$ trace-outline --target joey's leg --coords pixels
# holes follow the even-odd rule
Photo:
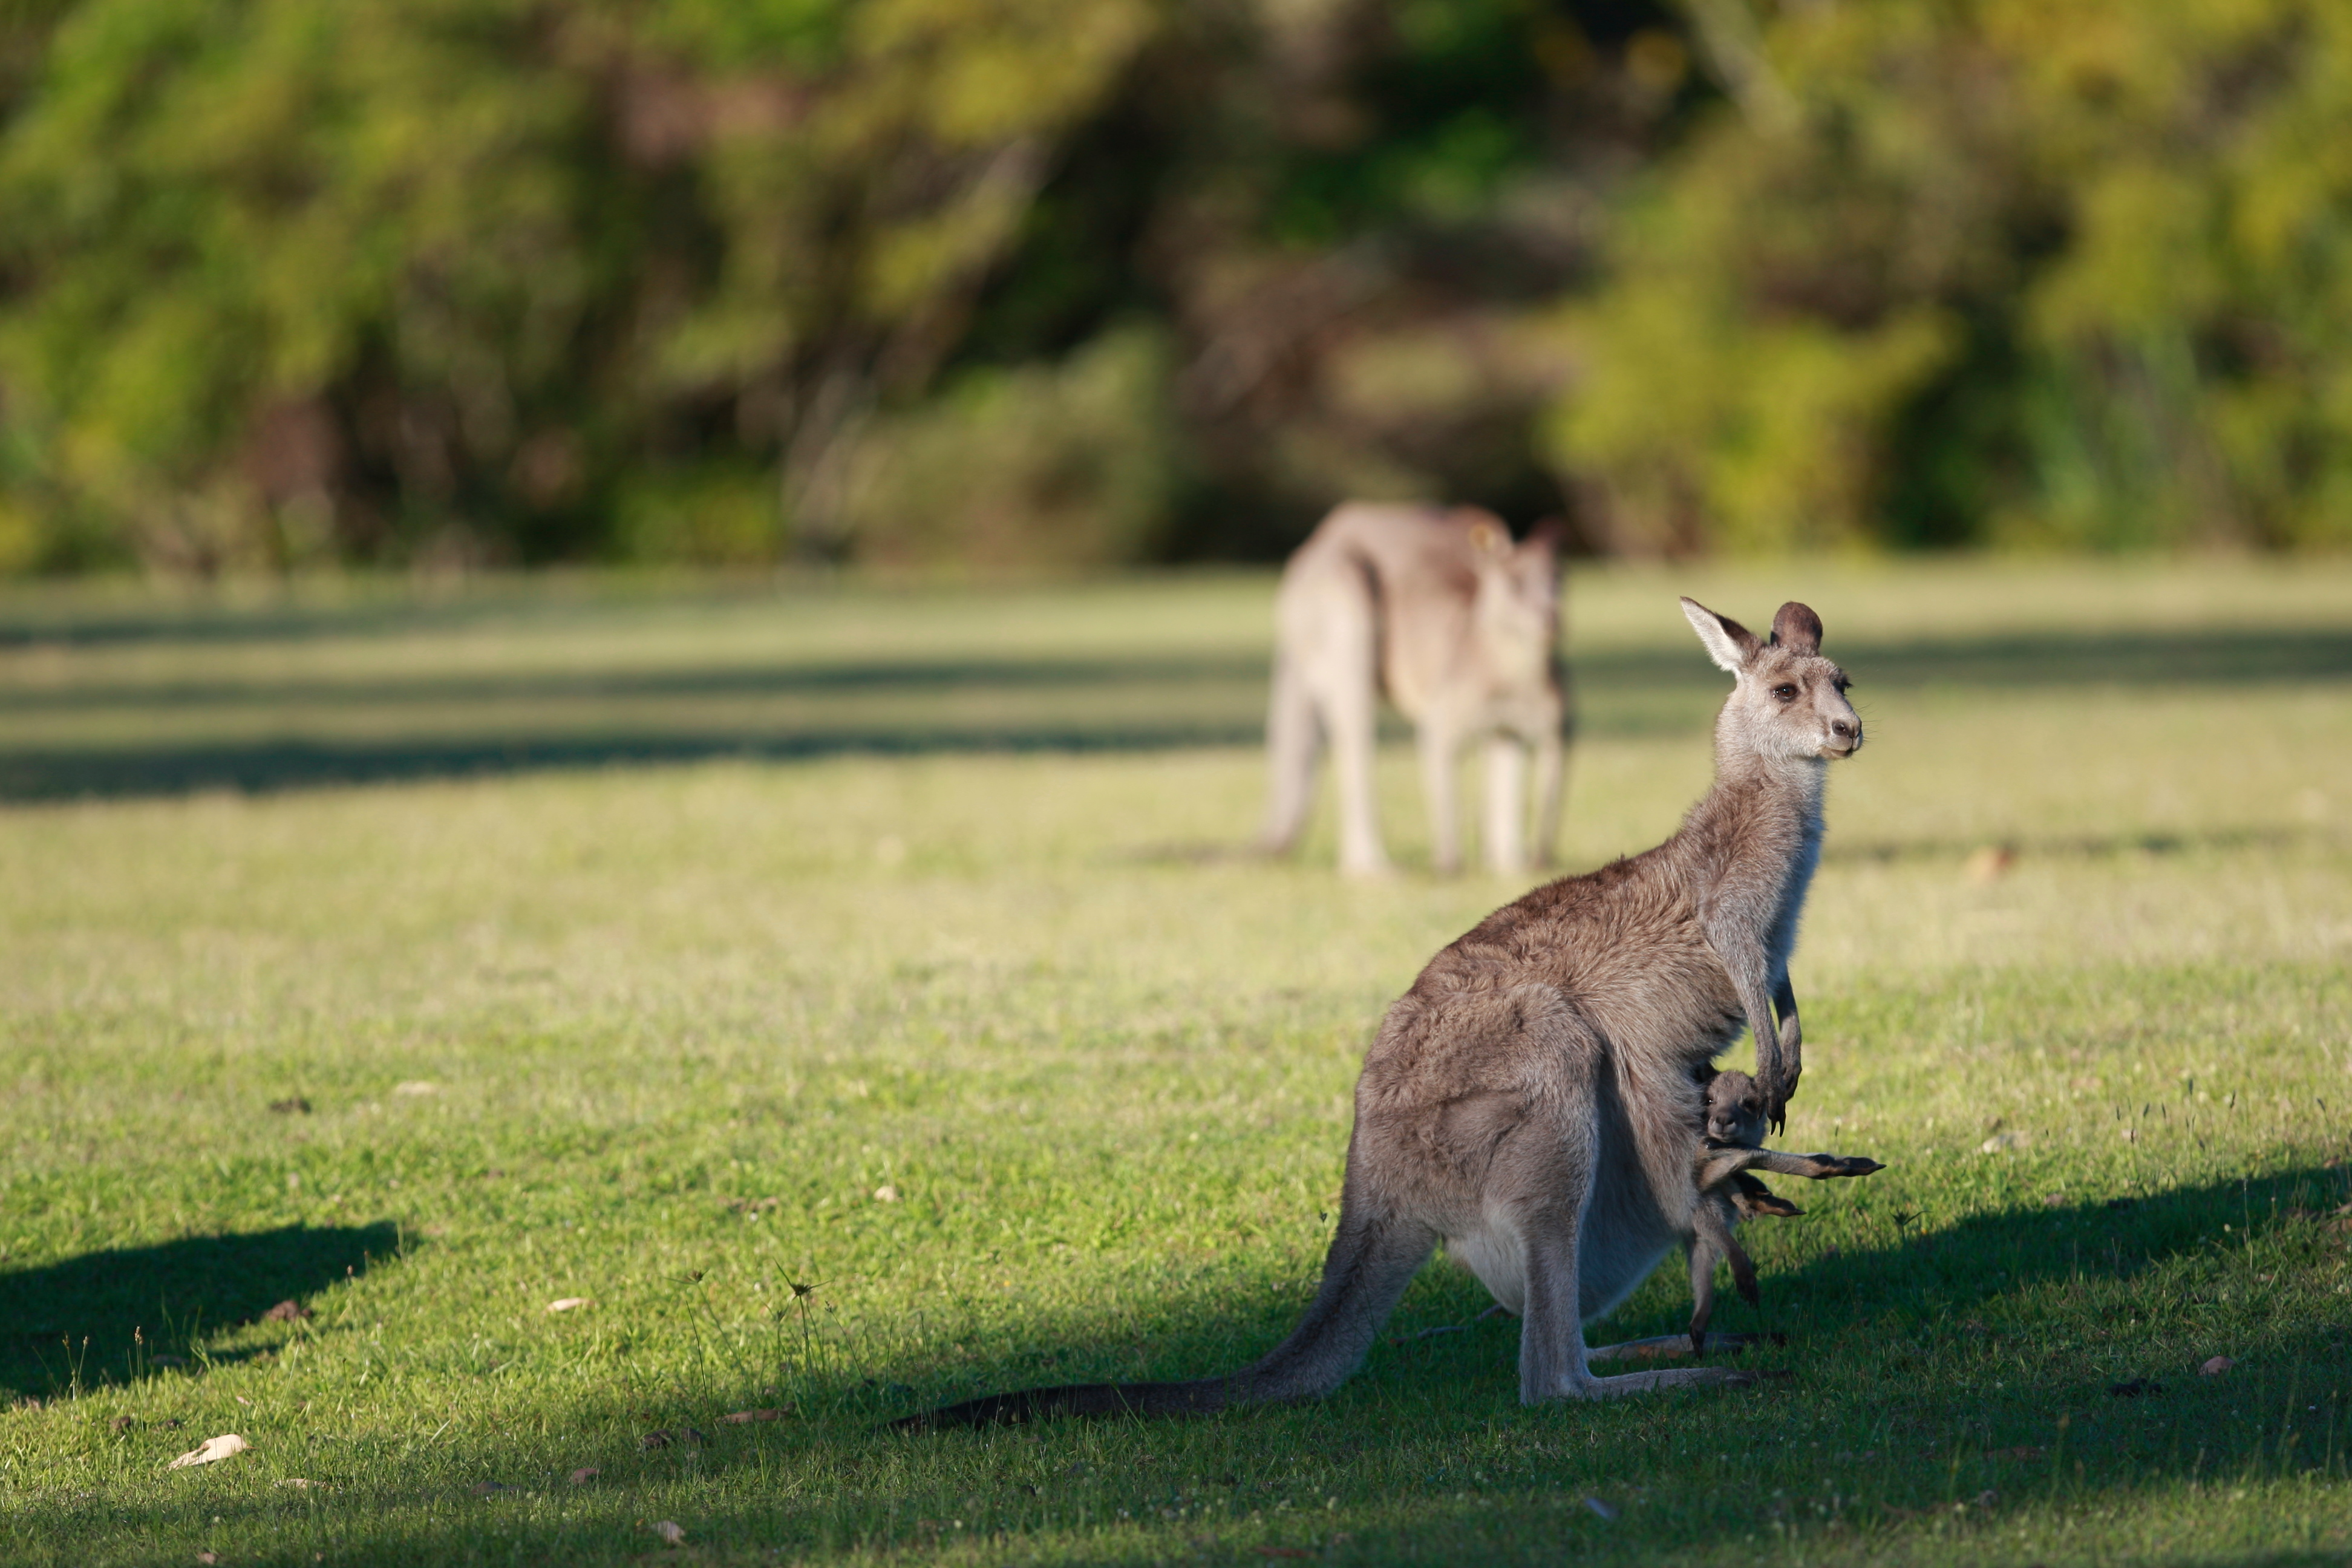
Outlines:
[[[1795,1153],[1746,1146],[1703,1147],[1694,1163],[1694,1184],[1705,1193],[1743,1173],[1754,1169],[1821,1180],[1865,1176],[1885,1168],[1883,1163],[1865,1156],[1840,1156],[1823,1153]]]
[[[1439,873],[1450,875],[1460,869],[1459,812],[1455,789],[1455,765],[1460,743],[1453,731],[1433,719],[1423,720],[1418,731],[1420,762],[1432,823],[1434,865]]]
[[[1526,751],[1517,736],[1505,732],[1489,736],[1485,748],[1486,806],[1482,849],[1489,868],[1498,874],[1513,875],[1525,871],[1527,859],[1523,829],[1527,814]]]
[[[1751,1306],[1759,1305],[1760,1297],[1752,1260],[1735,1239],[1727,1239],[1725,1254],[1732,1268],[1735,1286],[1742,1300]]]
[[[1733,1176],[1728,1185],[1729,1197],[1742,1217],[1799,1217],[1805,1212],[1772,1193],[1760,1179],[1747,1172]]]
[[[1748,1151],[1755,1156],[1742,1167],[1820,1180],[1866,1176],[1886,1168],[1883,1163],[1865,1156],[1841,1156],[1824,1153],[1791,1153],[1765,1149]]]
[[[1706,1342],[1706,1331],[1712,1315],[1717,1259],[1711,1245],[1695,1236],[1687,1245],[1689,1278],[1694,1300],[1694,1307],[1689,1321],[1689,1338],[1693,1354],[1704,1357]]]

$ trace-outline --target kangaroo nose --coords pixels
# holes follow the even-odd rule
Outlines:
[[[1832,721],[1831,727],[1833,734],[1841,738],[1849,738],[1854,733],[1854,727],[1843,721]]]

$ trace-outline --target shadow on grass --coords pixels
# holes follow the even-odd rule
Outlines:
[[[1073,1377],[1198,1375],[1233,1368],[1238,1342],[1269,1347],[1287,1325],[1265,1297],[1235,1312],[1229,1289],[1265,1290],[1264,1271],[1244,1268],[1150,1305],[1160,1323],[1139,1367],[1134,1324],[1066,1316],[984,1365],[855,1367],[794,1388],[799,1415],[775,1424],[721,1425],[719,1413],[755,1400],[750,1387],[675,1385],[480,1427],[380,1477],[320,1470],[340,1448],[289,1428],[274,1438],[341,1490],[293,1500],[211,1487],[183,1500],[110,1501],[109,1516],[167,1562],[174,1551],[262,1541],[289,1562],[339,1542],[379,1562],[628,1561],[656,1549],[648,1521],[678,1520],[692,1548],[730,1562],[776,1552],[866,1559],[956,1544],[971,1556],[1113,1563],[1305,1556],[1344,1562],[1755,1561],[1759,1538],[1820,1561],[2024,1561],[2020,1528],[2056,1539],[2079,1520],[2126,1530],[2136,1515],[2171,1538],[2116,1546],[2114,1561],[2212,1562],[2222,1500],[2176,1524],[2158,1520],[2198,1477],[2227,1486],[2342,1469],[2342,1443],[2281,1441],[2278,1409],[2343,1405],[2352,1324],[2317,1317],[2231,1326],[2239,1368],[2208,1379],[2118,1330],[2105,1361],[2068,1342],[2114,1324],[2079,1289],[2126,1286],[2162,1261],[2301,1226],[2321,1239],[2315,1211],[2345,1196],[2345,1173],[2311,1167],[2265,1178],[2210,1182],[2127,1203],[2033,1206],[1973,1216],[1925,1235],[1886,1218],[1885,1241],[1769,1272],[1765,1288],[1797,1334],[1763,1363],[1792,1366],[1795,1381],[1529,1410],[1516,1404],[1515,1323],[1496,1322],[1432,1340],[1412,1333],[1475,1312],[1483,1295],[1464,1275],[1423,1279],[1363,1372],[1327,1402],[1177,1422],[1051,1422],[1017,1429],[908,1436],[873,1430],[912,1403],[908,1378],[928,1401]],[[2285,1568],[2340,1561],[2340,1551],[2251,1539],[2234,1514],[2232,1562]],[[1681,1310],[1654,1303],[1595,1338],[1672,1331]],[[712,1436],[646,1447],[638,1436],[655,1426]],[[2128,1375],[2164,1384],[2122,1398],[2109,1389]],[[598,1467],[588,1488],[564,1480],[570,1466]],[[2021,1348],[2046,1374],[2018,1379]],[[71,1503],[41,1503],[67,1529]]]
[[[2090,1288],[2128,1284],[2158,1264],[2277,1233],[2334,1255],[2344,1245],[2336,1211],[2352,1196],[2352,1167],[2334,1166],[2183,1186],[2140,1197],[2028,1206],[1971,1215],[1942,1227],[1861,1186],[1842,1200],[1855,1205],[1852,1222],[1879,1233],[1874,1245],[1833,1249],[1776,1267],[1773,1254],[1805,1246],[1804,1222],[1752,1222],[1746,1229],[1765,1275],[1762,1316],[1721,1303],[1716,1328],[1784,1331],[1790,1335],[1786,1363],[1804,1377],[1806,1361],[1857,1336],[1882,1346],[1960,1331],[1999,1339],[2004,1304],[2076,1300]],[[1501,1403],[1516,1406],[1517,1320],[1493,1319],[1467,1332],[1417,1338],[1426,1330],[1468,1320],[1490,1304],[1483,1289],[1466,1273],[1436,1266],[1425,1271],[1360,1375],[1333,1398],[1383,1382],[1408,1387],[1432,1375],[1449,1388],[1468,1378],[1491,1384]],[[896,1375],[924,1385],[917,1408],[1034,1384],[1139,1377],[1190,1377],[1235,1370],[1236,1362],[1202,1353],[1201,1342],[1234,1343],[1230,1326],[1203,1322],[1137,1373],[1131,1335],[1107,1348],[1085,1349],[1085,1325],[1071,1325],[1080,1349],[1042,1343],[982,1373]],[[1688,1301],[1677,1289],[1664,1311],[1645,1308],[1646,1289],[1611,1321],[1587,1326],[1591,1343],[1682,1331]],[[2325,1348],[2341,1372],[2352,1374],[2352,1318],[2336,1312],[2284,1335],[2271,1349],[2273,1362]],[[2084,1361],[2080,1373],[2046,1386],[2081,1386],[2104,1395],[2109,1381]],[[1268,1317],[1265,1348],[1289,1328],[1288,1320]],[[2168,1378],[2184,1369],[2143,1366],[2134,1373]],[[1045,1374],[1023,1381],[1024,1364]],[[1677,1253],[1661,1269],[1676,1275]]]
[[[105,1381],[124,1382],[193,1358],[202,1339],[223,1328],[257,1320],[280,1302],[305,1299],[395,1251],[400,1241],[394,1226],[387,1222],[358,1226],[288,1226],[274,1230],[186,1238],[152,1246],[90,1253],[50,1265],[0,1274],[0,1395],[46,1398]],[[243,1360],[242,1352],[205,1352],[213,1361]]]
[[[0,689],[0,713],[117,715],[125,739],[60,747],[0,748],[0,800],[154,795],[222,787],[248,791],[737,757],[786,761],[854,752],[894,754],[980,751],[1122,751],[1255,742],[1260,735],[1265,656],[1249,653],[1064,659],[974,655],[971,657],[787,667],[744,666],[318,680],[72,682]],[[2352,678],[2352,631],[2223,629],[2168,634],[2101,633],[1840,646],[1837,655],[1869,690],[2330,682]],[[1576,666],[1586,733],[1655,733],[1701,723],[1719,693],[1719,679],[1695,650],[1664,648],[1593,653]],[[287,715],[272,739],[136,740],[144,714],[168,710],[179,720],[210,710],[236,729],[277,710]],[[640,715],[599,709],[615,702],[756,702],[824,700],[822,718],[748,709],[709,721],[648,725]],[[270,637],[333,630],[331,616],[267,623]],[[368,737],[330,740],[303,732],[320,710]],[[230,638],[236,623],[205,622],[200,635],[171,621],[154,637]],[[83,641],[127,640],[141,634],[135,619],[84,627]],[[398,616],[376,611],[358,624],[394,630]],[[79,634],[66,626],[50,639],[70,647]],[[535,704],[541,711],[518,725],[514,711]],[[419,610],[416,627],[445,624]]]

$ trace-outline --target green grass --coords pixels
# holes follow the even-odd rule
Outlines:
[[[1565,853],[1576,868],[1657,840],[1705,784],[1716,676],[1672,606],[1678,588],[1753,620],[1798,590],[1821,609],[1874,738],[1833,779],[1830,845],[1797,964],[1809,1068],[1782,1146],[1876,1154],[1885,1173],[1795,1193],[1808,1216],[1749,1226],[1765,1303],[1719,1307],[1718,1326],[1788,1334],[1750,1362],[1794,1374],[1757,1387],[1522,1410],[1507,1321],[1420,1339],[1486,1304],[1466,1275],[1433,1265],[1358,1379],[1317,1407],[904,1439],[871,1428],[925,1402],[1032,1382],[1226,1370],[1271,1345],[1306,1300],[1333,1217],[1356,1062],[1383,1005],[1434,949],[1517,889],[1480,878],[1340,885],[1324,837],[1297,866],[1228,856],[1255,818],[1267,579],[1215,576],[995,595],[572,582],[425,595],[368,583],[233,604],[102,588],[0,602],[0,1558],[12,1563],[738,1561],[1339,1562],[2339,1563],[2352,1548],[2352,569],[1826,567],[1579,575],[1571,616],[1582,712]],[[1671,1262],[1597,1336],[1672,1331],[1688,1307]],[[1424,864],[1419,799],[1402,749],[1382,760],[1392,849]],[[232,1430],[256,1447],[215,1467],[166,1471],[171,1457]],[[1964,869],[1989,845],[2016,855],[1990,882]]]

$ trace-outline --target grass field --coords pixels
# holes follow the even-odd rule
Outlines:
[[[927,1402],[1026,1383],[1229,1370],[1272,1344],[1306,1300],[1333,1219],[1356,1063],[1382,1007],[1433,951],[1518,888],[1479,878],[1339,884],[1328,835],[1296,866],[1234,855],[1255,818],[1268,579],[1211,576],[1000,595],[574,581],[442,593],[360,583],[236,604],[96,588],[0,601],[0,1559],[13,1564],[706,1561],[2341,1563],[2352,1551],[2352,565],[1867,566],[1579,574],[1570,605],[1581,713],[1564,853],[1572,870],[1656,841],[1705,785],[1717,676],[1673,607],[1676,590],[1756,621],[1794,592],[1820,608],[1873,740],[1832,777],[1830,847],[1797,962],[1808,1068],[1782,1146],[1876,1154],[1890,1170],[1798,1194],[1807,1217],[1748,1226],[1765,1302],[1720,1306],[1717,1326],[1786,1332],[1748,1363],[1794,1373],[1757,1386],[1528,1411],[1516,1403],[1515,1324],[1485,1321],[1475,1282],[1433,1265],[1360,1375],[1324,1405],[1182,1422],[904,1437],[871,1429]],[[1670,1332],[1689,1309],[1673,1262],[1595,1336]],[[1425,865],[1418,795],[1401,747],[1382,762],[1391,850]],[[173,1471],[172,1457],[234,1431],[250,1452]]]

